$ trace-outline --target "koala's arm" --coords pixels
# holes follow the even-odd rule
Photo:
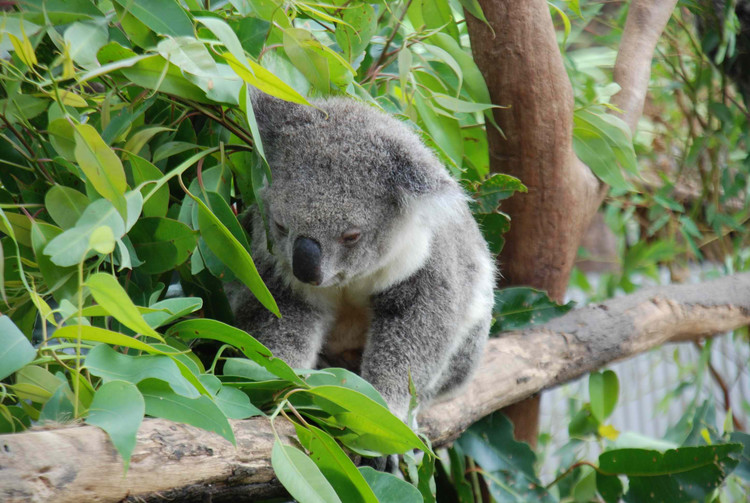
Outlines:
[[[294,368],[313,368],[324,337],[324,327],[323,318],[320,313],[297,296],[277,278],[263,270],[262,275],[278,306],[283,317],[278,318],[259,303],[249,290],[242,285],[234,285],[230,297],[235,316],[235,326],[244,330],[262,343],[277,357],[281,358]]]
[[[457,347],[457,293],[440,269],[429,264],[406,280],[373,297],[372,301],[373,317],[367,343],[362,360],[361,374],[381,393],[395,415],[406,420],[410,400],[409,375],[415,385],[420,403],[428,402],[435,394],[435,388]]]

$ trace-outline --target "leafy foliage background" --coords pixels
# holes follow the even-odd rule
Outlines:
[[[484,18],[477,1],[333,2],[124,0],[29,0],[1,16],[2,96],[0,103],[0,310],[0,433],[19,432],[38,422],[82,421],[106,430],[127,467],[144,414],[195,425],[235,441],[228,419],[284,415],[296,424],[299,446],[275,444],[271,461],[281,483],[298,501],[546,501],[595,499],[641,501],[657,487],[665,488],[654,501],[707,499],[732,471],[748,480],[748,435],[707,428],[707,435],[688,436],[670,450],[619,448],[606,451],[597,462],[571,462],[550,485],[539,481],[534,452],[512,440],[512,426],[498,414],[475,424],[437,463],[429,443],[389,413],[377,391],[357,376],[340,369],[317,371],[289,368],[248,334],[235,328],[222,284],[240,280],[273,312],[279,311],[252,264],[247,236],[236,217],[248,205],[257,203],[257,190],[270,176],[248,96],[252,88],[301,104],[309,97],[344,94],[384,109],[408,121],[473,197],[473,210],[495,254],[510,223],[498,205],[524,186],[504,174],[490,174],[485,127],[495,127],[489,93],[469,50],[463,12]],[[740,158],[731,148],[743,149],[746,117],[722,105],[730,95],[709,94],[715,101],[704,107],[705,86],[712,90],[717,75],[701,56],[687,69],[664,58],[659,79],[683,78],[676,88],[692,101],[694,118],[710,136],[685,123],[671,104],[663,104],[676,118],[664,126],[670,143],[688,137],[681,173],[691,168],[697,159],[706,194],[714,205],[688,207],[672,197],[670,182],[652,194],[644,188],[635,154],[659,151],[644,138],[633,140],[622,122],[605,113],[614,91],[605,55],[584,48],[605,47],[617,41],[622,13],[601,14],[601,2],[550,2],[560,26],[560,43],[576,91],[575,152],[614,192],[606,214],[612,227],[623,230],[623,269],[607,280],[605,296],[634,289],[633,272],[653,273],[659,264],[703,257],[706,238],[732,249],[731,268],[745,264],[743,216],[728,213],[725,204],[746,188],[746,167],[720,170],[722,160]],[[619,383],[613,373],[591,375],[591,400],[569,424],[582,439],[601,442],[614,435],[605,422],[615,406]],[[547,319],[573,307],[551,304],[543,294],[525,288],[497,292],[497,331]],[[402,453],[404,479],[354,465],[349,455],[377,456]],[[666,40],[681,50],[696,44],[687,28]],[[583,31],[595,18],[616,27],[599,37]],[[637,210],[645,215],[635,231],[628,221]],[[683,481],[693,489],[683,497]]]

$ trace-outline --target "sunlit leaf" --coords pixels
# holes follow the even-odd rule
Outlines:
[[[108,145],[103,141],[96,129],[87,124],[80,124],[75,126],[75,136],[76,146],[74,151],[76,160],[89,181],[100,194],[111,202],[124,217],[126,213],[124,197],[123,196],[127,188],[125,173],[121,161]]]

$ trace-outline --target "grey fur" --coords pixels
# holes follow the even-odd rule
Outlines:
[[[271,252],[267,251],[264,226],[256,211],[245,222],[252,235],[253,256],[284,317],[278,319],[262,308],[246,288],[234,285],[227,288],[238,326],[247,331],[295,368],[313,368],[321,359],[325,364],[354,367],[379,390],[395,414],[405,420],[409,402],[408,380],[410,374],[422,405],[439,395],[455,391],[476,369],[490,328],[495,268],[486,244],[470,212],[463,191],[436,158],[405,124],[365,104],[342,98],[315,101],[316,108],[291,104],[263,95],[255,95],[253,103],[274,181],[261,191],[270,227]],[[291,273],[295,239],[302,236],[320,244],[320,287],[301,282]],[[356,245],[342,243],[341,234],[353,229],[362,233]]]

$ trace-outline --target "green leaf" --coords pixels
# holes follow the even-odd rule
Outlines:
[[[431,103],[423,98],[418,92],[414,97],[414,105],[419,113],[419,117],[438,146],[449,155],[453,162],[460,166],[463,158],[463,138],[458,120],[441,114],[437,114]]]
[[[738,465],[743,446],[739,444],[721,444],[709,446],[683,447],[663,452],[641,449],[620,449],[604,452],[599,457],[599,468],[603,473],[613,475],[627,475],[629,480],[629,488],[624,498],[625,502],[664,502],[705,501],[723,481],[730,472]]]
[[[362,502],[378,503],[378,499],[352,461],[331,436],[312,425],[304,426],[294,423],[298,438],[300,442],[310,454],[311,458],[323,474],[332,484],[342,501],[355,503]]]
[[[65,118],[58,118],[50,121],[47,129],[49,134],[49,140],[56,151],[67,160],[73,162],[75,161],[75,131],[73,125]]]
[[[273,357],[271,352],[258,341],[245,332],[239,329],[215,320],[205,319],[195,319],[181,322],[174,325],[167,330],[167,336],[175,336],[185,340],[200,339],[210,339],[230,344],[238,349],[248,358],[257,363],[276,376],[304,387],[308,386],[283,360]]]
[[[139,86],[159,91],[202,103],[210,102],[206,97],[205,92],[187,79],[176,65],[170,63],[159,54],[145,55],[137,55],[132,51],[123,47],[116,43],[111,43],[101,48],[98,56],[104,67],[93,71],[81,77],[81,81],[93,78],[103,73],[110,73],[115,70],[119,71],[129,81]],[[117,62],[111,66],[106,63]]]
[[[184,9],[174,0],[113,0],[141,22],[155,32],[162,35],[179,36],[194,36],[194,30],[192,22]]]
[[[254,263],[248,252],[237,239],[208,208],[203,201],[191,195],[198,206],[198,221],[201,233],[211,251],[245,284],[261,303],[265,307],[280,318],[280,313],[277,305],[271,294],[258,273]]]
[[[491,29],[492,29],[483,12],[481,6],[477,0],[459,0],[464,9],[476,18],[484,22]]]
[[[207,27],[233,56],[234,61],[246,68],[250,66],[244,63],[247,61],[244,50],[237,36],[230,26],[224,20],[213,17],[196,17],[195,19]]]
[[[594,417],[591,411],[590,404],[584,404],[578,412],[573,417],[568,425],[569,436],[575,438],[583,438],[589,435],[597,433],[600,424]]]
[[[430,456],[424,456],[417,472],[417,477],[416,484],[419,491],[424,499],[425,503],[436,503],[437,490],[435,480],[435,471],[436,457]]]
[[[317,373],[307,377],[306,381],[309,385],[314,387],[328,385],[344,387],[351,389],[363,394],[382,406],[387,408],[387,404],[378,391],[367,381],[358,375],[348,370],[341,368],[326,368],[324,372]]]
[[[135,338],[126,335],[101,328],[85,325],[66,325],[56,330],[50,337],[77,341],[80,331],[80,336],[82,340],[96,342],[104,342],[112,345],[132,348],[154,354],[166,354],[165,352]]]
[[[181,37],[168,37],[159,42],[157,50],[164,58],[174,64],[184,72],[200,76],[210,76],[215,75],[218,70],[216,63],[207,49],[204,43],[191,36],[183,36]]]
[[[338,386],[324,385],[308,389],[303,392],[316,397],[323,398],[339,407],[328,411],[334,414],[337,423],[354,431],[354,435],[340,437],[343,442],[356,447],[385,454],[402,453],[409,449],[417,448],[426,452],[431,451],[418,436],[403,422],[392,414],[389,410],[358,391]],[[326,409],[326,402],[320,402],[321,408]],[[339,408],[343,408],[347,412],[341,413]]]
[[[743,451],[740,459],[740,463],[734,472],[734,474],[746,481],[750,481],[750,434],[742,432],[736,431],[730,434],[729,437],[730,441],[734,443],[739,443],[743,445]]]
[[[359,471],[370,487],[380,502],[419,503],[423,503],[423,498],[418,489],[407,482],[389,473],[381,472],[369,467],[359,467]]]
[[[55,392],[64,381],[57,377],[47,370],[42,367],[34,365],[28,365],[17,372],[15,376],[16,385],[20,384],[24,384],[36,386],[45,393],[49,398]]]
[[[79,166],[98,193],[111,202],[124,217],[126,213],[125,204],[123,196],[127,188],[127,184],[124,170],[121,161],[108,145],[103,141],[96,129],[87,124],[80,124],[75,126],[75,137],[76,145],[74,153]]]
[[[629,128],[620,118],[608,113],[598,114],[588,109],[575,110],[574,117],[574,147],[581,160],[588,164],[592,171],[605,182],[612,181],[615,188],[626,189],[630,188],[630,184],[622,175],[622,169],[634,176],[639,176],[637,161]]]
[[[89,248],[101,254],[109,254],[113,252],[115,248],[115,239],[110,227],[106,226],[101,226],[94,229],[89,238]]]
[[[476,63],[470,53],[462,48],[455,39],[445,33],[436,33],[425,40],[445,50],[456,62],[460,68],[463,78],[463,85],[465,89],[474,102],[481,103],[492,103],[489,91],[483,76]],[[499,126],[495,122],[492,109],[485,111],[485,119],[499,130]],[[498,105],[506,105],[502,103]]]
[[[90,350],[85,359],[84,366],[92,374],[101,378],[105,383],[113,381],[125,381],[136,384],[148,378],[158,379],[167,383],[174,392],[188,398],[196,398],[201,395],[192,384],[182,375],[180,370],[172,359],[163,355],[129,355],[117,352],[106,344],[99,344]]]
[[[342,19],[345,23],[340,23],[336,25],[335,37],[344,54],[344,57],[350,62],[354,61],[360,54],[370,43],[371,39],[377,30],[377,17],[374,8],[370,5],[362,3],[358,5],[354,3],[343,10]]]
[[[206,396],[202,396],[192,399],[174,393],[165,382],[153,379],[146,379],[137,385],[143,395],[146,406],[146,414],[154,417],[158,417],[177,422],[189,424],[206,430],[215,432],[235,444],[236,442],[233,432],[227,418],[215,402]]]
[[[75,416],[75,408],[73,403],[74,395],[67,382],[57,381],[58,386],[47,401],[43,405],[39,417],[39,422],[52,421],[62,423],[66,423],[72,421]]]
[[[19,213],[3,212],[12,229],[7,229],[4,220],[0,220],[0,232],[11,235],[13,235],[15,241],[24,246],[31,247],[31,230],[32,222],[30,218],[25,215]]]
[[[165,218],[148,217],[141,219],[136,223],[128,234],[140,259],[145,262],[138,269],[147,274],[159,274],[173,269],[188,259],[197,242],[197,234],[181,222]]]
[[[74,267],[66,268],[56,266],[43,251],[48,243],[62,233],[60,229],[52,225],[43,222],[39,220],[35,220],[32,226],[32,230],[31,234],[32,244],[38,267],[49,289],[49,292],[54,294],[58,302],[67,295],[72,295],[77,289],[78,279],[77,272]],[[59,291],[60,295],[55,293]]]
[[[254,416],[263,415],[259,409],[252,405],[247,394],[237,389],[227,386],[222,386],[215,397],[215,401],[217,405],[226,416],[231,419],[246,419]]]
[[[97,51],[108,42],[109,37],[106,25],[97,21],[82,21],[70,25],[65,31],[63,39],[68,46],[70,58],[85,69],[92,69],[100,66],[96,56]]]
[[[228,376],[236,376],[253,381],[265,381],[278,379],[278,376],[270,372],[256,362],[246,358],[226,358],[223,369],[223,375]]]
[[[528,501],[553,502],[552,497],[541,483],[534,468],[536,457],[528,444],[516,441],[513,435],[513,427],[509,420],[501,413],[493,413],[473,425],[461,436],[457,442],[465,454],[473,458],[485,470],[491,473],[493,477],[484,477],[493,497],[498,501]]]
[[[513,287],[495,291],[495,302],[493,311],[496,321],[493,332],[516,330],[533,324],[545,322],[562,315],[571,310],[576,304],[572,301],[561,306],[549,299],[546,292],[526,287]]]
[[[352,81],[355,71],[341,56],[322,44],[307,30],[300,28],[286,28],[283,33],[283,41],[284,49],[292,62],[317,89],[326,92],[330,90],[332,83],[341,89],[345,89]]]
[[[151,305],[150,308],[158,311],[145,313],[144,312],[143,317],[147,323],[154,328],[170,323],[184,316],[200,309],[203,305],[203,301],[201,298],[183,297],[178,298],[171,298],[162,300]]]
[[[312,460],[300,450],[288,445],[284,445],[277,439],[273,445],[271,461],[276,476],[292,497],[304,503],[342,503],[332,487]]]
[[[623,487],[622,483],[618,477],[605,475],[597,471],[596,474],[596,491],[602,496],[606,503],[617,503],[621,500],[623,492]]]
[[[479,103],[463,100],[449,96],[438,94],[433,94],[434,101],[447,110],[458,113],[473,113],[488,110],[492,108],[503,108],[498,105],[494,105],[490,103]]]
[[[44,254],[49,255],[53,263],[63,267],[76,265],[84,259],[89,251],[89,239],[95,229],[103,225],[109,226],[113,230],[113,235],[119,238],[125,231],[125,222],[111,202],[105,199],[99,199],[88,205],[75,225],[50,241],[44,249]]]
[[[173,131],[173,129],[161,126],[155,126],[153,127],[147,127],[138,131],[128,139],[123,149],[128,153],[128,158],[132,164],[134,155],[141,152],[148,142],[152,140],[157,134],[169,131]],[[163,175],[159,169],[153,166],[160,173],[156,174],[150,167],[143,167],[138,170],[141,174],[149,180],[159,180]],[[135,183],[137,185],[142,183],[145,179]],[[136,176],[135,166],[132,176]],[[135,164],[144,165],[136,160]],[[152,185],[149,185],[149,191]],[[138,159],[143,159],[139,157]]]
[[[146,323],[137,308],[130,299],[127,293],[114,276],[106,273],[97,273],[92,275],[86,280],[86,284],[97,302],[121,323],[137,333],[152,337],[164,343],[163,337]]]
[[[499,173],[495,173],[479,184],[474,197],[477,204],[479,212],[489,214],[496,211],[500,202],[501,201],[511,196],[516,192],[526,193],[527,189],[521,181],[514,177],[509,175]]]
[[[247,65],[238,60],[232,53],[225,53],[221,55],[235,72],[247,83],[263,92],[275,97],[288,101],[301,104],[310,105],[306,98],[301,95],[295,90],[268,70],[251,60],[246,59]]]
[[[36,351],[25,336],[18,328],[8,316],[0,315],[0,379],[4,379],[35,359]]]
[[[606,420],[612,413],[617,403],[619,391],[619,382],[616,374],[612,370],[607,370],[601,373],[597,372],[592,372],[589,377],[589,393],[592,413],[599,423],[604,424]]]
[[[163,174],[159,169],[150,162],[143,158],[131,153],[128,156],[133,177],[134,186],[137,186],[147,181],[155,181],[161,178]],[[163,184],[143,205],[143,213],[144,217],[164,217],[167,212],[169,200],[169,187]],[[146,184],[140,191],[144,197],[150,193],[152,184]],[[146,133],[152,135],[164,130],[164,128],[150,128]],[[145,131],[141,131],[128,140],[128,146],[133,139]],[[140,150],[143,146],[132,145],[133,148]]]
[[[86,419],[87,423],[102,428],[109,436],[117,450],[123,458],[125,469],[128,469],[131,455],[136,443],[136,435],[142,421],[145,410],[144,398],[133,383],[121,381],[113,381],[104,384],[96,391]]]

